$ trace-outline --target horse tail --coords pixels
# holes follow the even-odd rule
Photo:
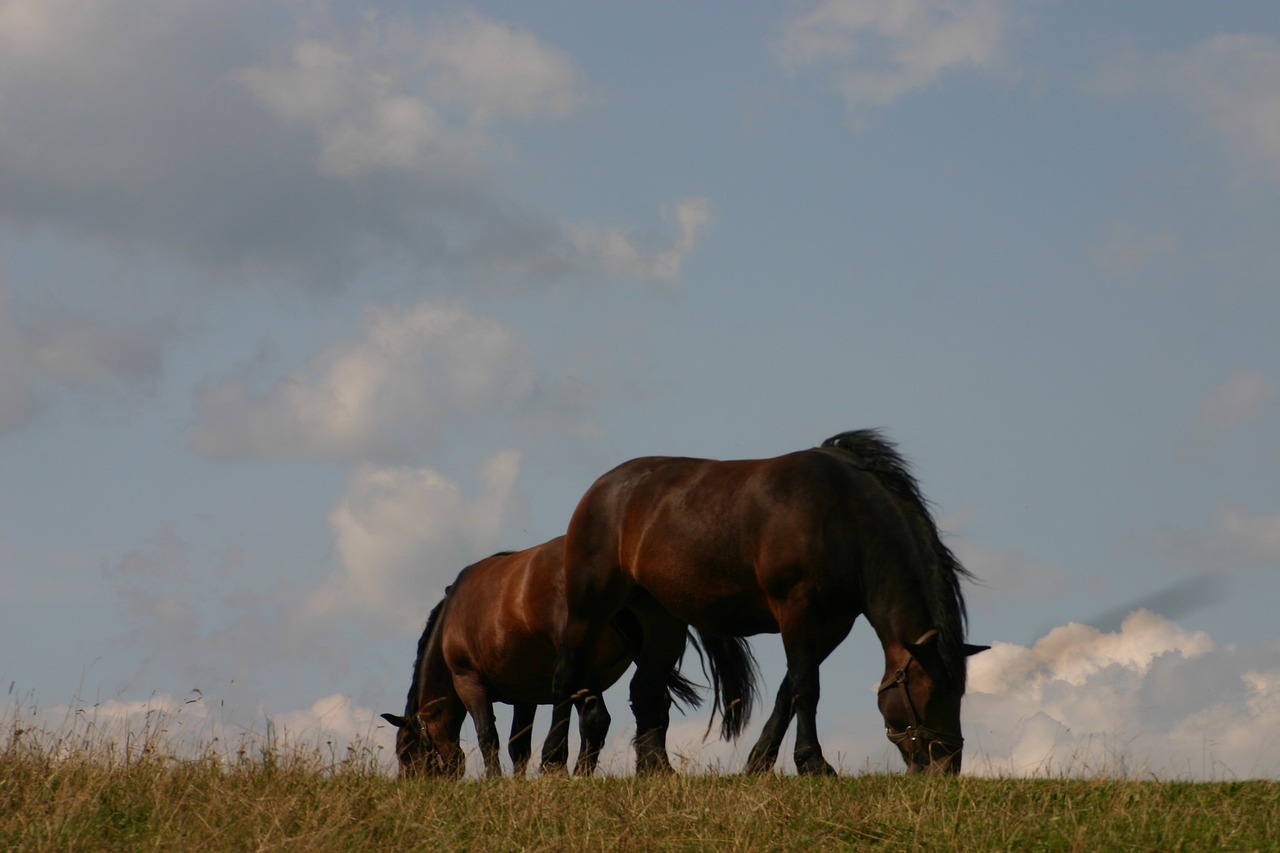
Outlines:
[[[821,447],[838,449],[851,456],[855,466],[874,475],[891,494],[915,510],[918,518],[917,529],[934,559],[933,569],[920,578],[931,615],[940,634],[940,649],[945,667],[963,688],[965,681],[964,653],[962,647],[968,617],[960,581],[974,578],[942,540],[930,508],[906,462],[892,442],[877,429],[862,429],[839,434],[824,441]]]
[[[743,637],[725,637],[704,633],[698,629],[694,645],[703,658],[704,670],[710,676],[714,704],[707,731],[710,732],[716,713],[721,715],[721,738],[727,742],[740,736],[750,718],[758,693],[758,668],[748,640]]]

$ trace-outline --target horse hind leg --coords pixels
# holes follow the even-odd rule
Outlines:
[[[541,757],[541,772],[545,775],[563,775],[567,773],[568,757],[568,729],[572,712],[572,702],[564,702],[553,705],[551,722],[543,747]]]
[[[745,771],[751,774],[762,774],[771,771],[775,766],[783,739],[794,715],[793,698],[790,678],[784,678],[778,690],[773,711],[761,730],[761,734],[750,752]]]
[[[595,691],[583,697],[578,706],[581,743],[579,753],[574,772],[574,776],[588,776],[594,773],[599,761],[611,722],[611,717],[599,691]]]
[[[536,713],[536,704],[516,704],[513,709],[512,727],[508,743],[508,750],[513,766],[513,775],[517,778],[525,777],[529,760],[532,752],[532,728]]]

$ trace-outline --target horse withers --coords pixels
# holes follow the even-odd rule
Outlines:
[[[579,710],[581,746],[574,772],[585,774],[594,770],[611,720],[600,696],[583,694],[556,705],[551,684],[566,612],[562,573],[563,536],[526,550],[496,554],[464,569],[431,613],[420,638],[404,715],[382,714],[397,730],[396,750],[402,777],[438,776],[459,777],[465,770],[465,756],[460,746],[460,730],[468,712],[473,720],[487,776],[502,775],[493,704],[498,701],[514,706],[508,749],[516,776],[524,776],[532,750],[532,728],[538,704],[554,704],[551,729],[542,752],[543,772],[563,772],[568,762],[567,728],[573,706]],[[687,705],[698,705],[700,698],[694,685],[677,671],[689,636],[688,626],[663,611],[638,591],[603,626],[584,655],[586,680],[603,690],[614,684],[635,659],[672,661],[658,689]],[[750,667],[749,650],[743,643],[704,637],[704,648],[710,665],[717,706],[732,702],[743,690],[733,674]]]
[[[969,574],[942,541],[926,503],[905,461],[877,430],[861,430],[836,435],[819,447],[767,459],[720,461],[679,457],[645,457],[628,461],[601,476],[579,501],[566,534],[564,570],[568,609],[555,676],[557,700],[592,691],[587,654],[599,641],[611,617],[637,586],[675,617],[707,634],[736,637],[780,632],[788,665],[771,714],[748,758],[748,772],[771,770],[791,719],[796,718],[795,763],[800,774],[834,773],[822,752],[816,729],[820,665],[849,632],[856,617],[864,613],[882,642],[886,673],[877,698],[890,740],[898,747],[909,771],[959,772],[962,756],[960,705],[965,686],[966,657],[985,648],[964,643],[966,617],[961,583]],[[632,685],[638,772],[671,772],[665,748],[666,709],[648,677],[645,690]]]

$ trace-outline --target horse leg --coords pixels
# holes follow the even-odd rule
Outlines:
[[[459,697],[471,715],[476,731],[486,773],[489,778],[501,777],[502,773],[500,758],[500,742],[492,702],[478,677],[472,674],[460,675],[455,673],[455,684]]]
[[[596,768],[607,734],[611,721],[610,715],[599,692],[585,695],[578,706],[581,743],[574,771],[574,776],[590,776]]]
[[[790,677],[784,677],[777,694],[773,711],[763,727],[759,739],[750,752],[745,771],[752,774],[762,774],[771,771],[776,763],[782,741],[794,715]]]
[[[532,749],[532,728],[536,712],[536,704],[516,704],[513,708],[512,726],[507,748],[513,764],[513,775],[517,778],[525,777]]]
[[[688,626],[655,606],[651,608],[637,608],[643,634],[641,647],[636,657],[636,671],[630,683],[630,701],[636,723],[635,747],[636,757],[636,771],[638,775],[674,774],[666,746],[672,700],[669,683],[688,641]]]
[[[674,769],[670,763],[666,747],[666,739],[669,726],[671,698],[667,688],[667,677],[670,667],[664,670],[659,667],[637,663],[637,670],[630,683],[630,702],[636,722],[636,732],[634,743],[636,758],[636,774],[641,775],[674,774]]]
[[[816,714],[820,693],[819,667],[825,655],[816,654],[809,643],[790,638],[784,632],[784,641],[788,668],[787,675],[792,696],[791,709],[797,720],[795,755],[797,772],[803,775],[835,775],[834,769],[825,759],[817,737]]]
[[[545,775],[560,775],[567,774],[568,754],[567,732],[572,712],[572,703],[558,703],[553,705],[551,722],[547,737],[544,742],[541,759],[541,772]]]

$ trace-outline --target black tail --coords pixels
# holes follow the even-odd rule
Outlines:
[[[700,652],[705,652],[704,669],[709,669],[714,703],[708,729],[709,734],[717,711],[721,716],[721,737],[728,742],[740,736],[750,718],[758,692],[758,670],[749,642],[744,637],[722,637],[697,631],[696,649],[701,647]]]

